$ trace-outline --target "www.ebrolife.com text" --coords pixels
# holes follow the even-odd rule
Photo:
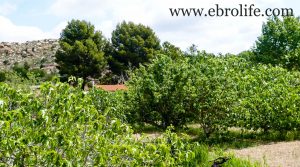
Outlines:
[[[239,17],[260,17],[269,16],[267,17],[274,16],[294,16],[294,12],[292,8],[270,8],[262,9],[258,8],[253,4],[250,5],[246,4],[238,4],[237,7],[233,8],[224,8],[219,5],[220,4],[215,4],[215,6],[210,8],[169,8],[171,16],[183,16],[190,17],[188,16],[209,17]]]

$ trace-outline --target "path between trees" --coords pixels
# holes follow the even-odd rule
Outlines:
[[[285,142],[271,143],[266,145],[262,145],[236,150],[229,150],[233,152],[234,152],[236,156],[243,158],[248,158],[252,161],[258,161],[263,162],[271,167],[300,167],[300,141],[294,141],[290,142]]]

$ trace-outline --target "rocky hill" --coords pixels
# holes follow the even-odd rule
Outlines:
[[[24,43],[10,42],[1,42],[0,45],[0,69],[3,70],[7,70],[11,68],[15,63],[24,64],[26,61],[30,66],[32,68],[40,68],[44,69],[48,72],[57,72],[56,65],[54,61],[55,57],[54,55],[59,48],[59,45],[58,40],[54,39],[43,39],[45,40],[28,41]]]

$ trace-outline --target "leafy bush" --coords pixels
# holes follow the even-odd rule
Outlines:
[[[3,63],[5,65],[9,65],[9,60],[4,60]]]
[[[187,59],[183,59],[175,61],[168,57],[161,54],[160,58],[155,58],[151,64],[146,67],[142,66],[133,73],[130,78],[131,78],[128,82],[129,91],[126,95],[126,99],[128,112],[128,121],[133,123],[148,123],[161,128],[166,128],[172,124],[174,127],[179,127],[185,124],[192,116],[192,110],[187,110],[190,104],[190,95],[192,93],[188,86],[192,84],[189,71],[191,69],[191,65],[187,63]]]
[[[30,70],[30,74],[31,72],[35,77],[40,78],[42,78],[46,76],[46,72],[42,69],[34,69]]]
[[[226,128],[231,127],[230,121],[231,117],[228,117],[231,115],[233,106],[236,104],[237,95],[236,86],[236,71],[242,66],[246,66],[244,59],[240,59],[235,57],[207,57],[200,55],[192,59],[194,65],[195,64],[193,69],[190,69],[191,73],[191,79],[193,84],[188,87],[194,91],[189,96],[193,98],[191,108],[193,110],[196,112],[195,121],[199,123],[207,137],[212,133],[217,130],[221,129],[226,130]]]
[[[126,98],[128,109],[128,118],[130,122],[144,123],[148,123],[158,127],[165,128],[171,124],[177,127],[183,126],[188,122],[194,121],[200,123],[207,136],[214,131],[222,127],[226,127],[230,126],[227,117],[230,114],[232,106],[237,98],[235,68],[237,69],[242,65],[248,64],[242,59],[233,57],[228,59],[222,58],[214,58],[204,53],[195,57],[188,57],[175,60],[169,57],[161,55],[146,67],[143,66],[131,75],[131,79],[128,83],[129,91]]]
[[[127,103],[127,118],[129,122],[141,124],[146,123],[154,125],[161,128],[165,128],[171,124],[177,127],[183,126],[187,123],[194,122],[199,123],[207,137],[213,132],[220,129],[225,130],[229,127],[239,127],[257,130],[261,129],[265,130],[286,131],[299,129],[300,121],[300,115],[299,111],[300,107],[300,72],[290,72],[282,68],[269,66],[258,64],[254,64],[248,61],[248,55],[246,58],[233,56],[228,55],[224,57],[213,57],[201,52],[198,56],[183,58],[174,60],[166,56],[161,56],[157,58],[150,64],[147,67],[143,66],[131,75],[131,79],[128,83],[129,89],[128,93],[125,98]]]
[[[13,67],[12,68],[14,72],[15,72],[21,77],[25,79],[28,79],[28,75],[27,75],[29,70],[29,66],[28,63],[24,63],[23,65],[21,64],[15,63]]]
[[[93,96],[85,93],[78,88],[71,88],[67,84],[57,83],[52,84],[48,83],[41,85],[40,91],[40,95],[23,94],[9,87],[5,84],[0,84],[0,165],[9,166],[31,166],[33,165],[42,166],[133,166],[207,166],[211,163],[208,160],[208,147],[194,143],[187,143],[187,141],[179,139],[176,134],[167,131],[163,136],[152,141],[148,139],[143,139],[137,140],[132,137],[132,131],[129,126],[120,122],[117,118],[109,117],[104,113],[96,109],[93,104]]]
[[[161,54],[167,55],[174,59],[181,58],[179,57],[183,56],[183,51],[180,51],[182,50],[178,47],[177,47],[169,42],[167,41],[166,41],[162,43]]]
[[[257,66],[249,69],[245,69],[241,76],[239,81],[236,83],[239,88],[239,104],[237,105],[236,122],[239,122],[239,126],[254,130],[261,129],[266,131],[271,130],[276,130],[281,131],[299,129],[300,121],[300,112],[299,114],[300,106],[300,72],[289,72],[286,70],[279,67],[275,67],[262,65]]]
[[[124,104],[124,92],[122,91],[110,92],[99,89],[94,88],[89,92],[89,97],[90,95],[93,100],[92,102],[94,106],[95,106],[97,110],[103,112],[103,114],[105,113],[107,117],[112,117],[117,118],[123,122],[126,122],[126,119],[125,114],[123,109],[124,107],[123,102]]]
[[[0,82],[4,82],[6,79],[6,73],[4,72],[0,72]]]

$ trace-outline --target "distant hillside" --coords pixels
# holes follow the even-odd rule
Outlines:
[[[40,68],[44,69],[48,72],[55,72],[57,71],[55,61],[54,63],[55,55],[56,52],[59,48],[59,44],[57,39],[43,39],[45,40],[30,41],[24,42],[26,43],[8,42],[1,42],[0,45],[0,68],[1,70],[6,69],[10,69],[15,63],[19,63],[22,64],[26,62],[30,65],[31,68]]]

